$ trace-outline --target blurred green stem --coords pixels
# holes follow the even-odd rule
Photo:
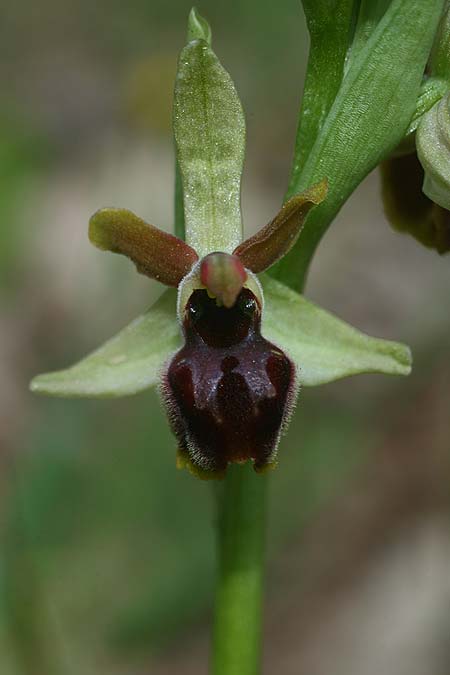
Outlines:
[[[218,496],[218,566],[215,605],[215,614],[212,665],[212,675],[258,675],[260,668],[263,582],[266,521],[266,502],[267,478],[256,474],[250,464],[243,466],[229,466],[226,478]]]

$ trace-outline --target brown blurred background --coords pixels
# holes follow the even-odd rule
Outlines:
[[[173,149],[170,124],[172,90],[178,52],[184,42],[189,3],[157,0],[67,2],[18,0],[2,8],[0,140],[0,536],[0,673],[7,675],[202,675],[207,673],[208,639],[214,571],[214,505],[210,486],[174,469],[175,446],[154,392],[119,401],[62,401],[34,397],[28,391],[28,380],[38,372],[63,367],[98,345],[148,306],[162,288],[139,276],[125,258],[103,255],[88,244],[87,219],[99,206],[127,206],[155,224],[170,229],[173,218]],[[307,292],[312,299],[369,333],[410,343],[416,361],[409,379],[366,376],[302,392],[289,435],[281,444],[279,469],[271,478],[268,585],[266,609],[265,675],[447,675],[450,671],[449,396],[450,261],[391,231],[383,215],[375,173],[356,192],[323,242],[312,269]],[[278,207],[286,186],[308,44],[299,1],[267,4],[242,0],[234,4],[206,2],[198,8],[212,23],[215,49],[235,80],[247,115],[248,149],[243,186],[243,207],[247,232],[266,223]]]

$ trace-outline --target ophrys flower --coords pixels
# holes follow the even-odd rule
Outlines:
[[[298,383],[308,387],[362,372],[409,373],[410,353],[403,345],[369,337],[322,310],[291,289],[263,273],[293,248],[309,210],[325,199],[328,182],[324,179],[288,200],[277,215],[255,235],[243,241],[240,202],[240,187],[245,145],[245,122],[242,108],[233,83],[210,47],[210,31],[191,13],[189,42],[180,55],[174,102],[174,130],[183,197],[184,225],[178,222],[177,237],[148,224],[125,209],[101,209],[90,219],[90,240],[100,248],[124,254],[134,261],[139,271],[170,287],[148,312],[72,368],[36,377],[31,385],[34,391],[60,396],[116,396],[132,394],[162,383],[161,389],[180,450],[180,459],[202,476],[222,476],[229,462],[252,460],[257,471],[274,464],[281,430],[286,426]]]

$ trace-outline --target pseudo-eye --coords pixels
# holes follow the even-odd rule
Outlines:
[[[265,339],[261,332],[261,320],[264,309],[263,292],[257,276],[287,253],[295,242],[309,210],[324,199],[327,191],[326,181],[322,181],[301,194],[289,200],[273,220],[256,234],[239,245],[233,252],[212,252],[200,260],[195,250],[182,240],[146,223],[129,211],[122,209],[101,209],[90,220],[89,237],[97,247],[126,255],[136,264],[138,271],[167,285],[178,287],[178,318],[184,339],[184,346],[170,358],[162,372],[161,391],[172,429],[178,441],[178,463],[204,478],[223,476],[229,463],[252,461],[257,472],[275,464],[279,439],[295,400],[297,378],[293,362],[279,347]]]

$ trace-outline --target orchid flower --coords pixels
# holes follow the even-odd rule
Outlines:
[[[230,463],[251,461],[257,472],[276,465],[279,437],[287,425],[300,385],[314,386],[366,371],[407,375],[410,370],[410,350],[401,344],[367,336],[305,299],[301,294],[265,273],[290,252],[291,259],[309,212],[327,199],[328,184],[326,174],[289,198],[276,216],[253,236],[243,240],[240,201],[240,188],[245,146],[245,122],[241,104],[232,81],[211,48],[209,26],[193,11],[190,17],[188,41],[180,56],[174,98],[174,127],[185,224],[173,235],[149,224],[128,210],[104,207],[91,218],[89,232],[90,241],[100,249],[120,253],[133,260],[139,272],[169,287],[150,310],[97,350],[69,369],[38,376],[32,382],[32,391],[58,396],[106,397],[133,394],[158,385],[178,446],[178,463],[202,478],[222,477]]]

